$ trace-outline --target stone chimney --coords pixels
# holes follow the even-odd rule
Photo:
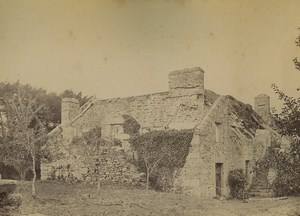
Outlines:
[[[177,70],[169,73],[169,92],[170,96],[179,96],[196,95],[200,95],[204,96],[204,71],[199,67],[195,67],[193,68],[185,69],[181,70]]]
[[[255,110],[261,117],[266,123],[271,124],[272,119],[270,111],[270,97],[268,95],[264,94],[259,94],[261,95],[256,96],[254,100],[255,108]]]
[[[69,127],[71,124],[72,119],[78,115],[80,111],[79,101],[77,99],[73,98],[62,98],[61,111],[61,123],[63,127]]]

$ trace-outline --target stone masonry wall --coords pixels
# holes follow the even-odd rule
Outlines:
[[[80,114],[70,125],[64,123],[64,133],[67,132],[68,136],[75,136],[96,126],[100,126],[105,128],[105,135],[109,137],[111,132],[108,125],[112,124],[114,119],[122,117],[122,115],[130,115],[140,124],[142,128],[165,128],[171,123],[194,123],[199,122],[203,110],[204,102],[204,71],[200,68],[190,68],[171,72],[169,76],[169,92],[165,92],[146,95],[122,98],[116,98],[104,100],[98,100],[94,102],[86,112]],[[74,113],[73,101],[69,101],[69,104],[63,103],[63,117],[68,115],[65,108],[70,107],[70,112]]]
[[[169,74],[169,89],[170,95],[176,96],[191,95],[203,95],[204,93],[204,72],[201,68],[197,67],[195,68],[187,69],[174,71],[170,73]]]
[[[106,100],[99,100],[86,112],[73,123],[72,126],[77,131],[75,134],[79,134],[84,131],[87,131],[96,126],[100,126],[104,127],[113,124],[114,120],[122,117],[122,115],[129,115],[135,119],[141,126],[141,128],[166,128],[170,122],[175,123],[181,123],[190,122],[196,123],[200,120],[203,109],[203,98],[196,95],[177,97],[171,97],[166,93],[161,93],[159,94],[155,94],[135,97],[121,98]],[[108,128],[105,135],[110,133]]]
[[[92,152],[88,152],[91,154],[86,154],[87,149],[84,143],[80,143],[65,145],[58,145],[64,140],[57,140],[58,144],[55,149],[52,149],[52,154],[56,154],[56,158],[49,163],[42,163],[42,179],[46,180],[46,179],[70,181],[78,181],[88,183],[95,183],[98,177],[97,168],[97,163],[98,155]],[[129,161],[132,161],[131,155],[127,154],[121,146],[114,146],[110,143],[108,143],[100,148],[100,161],[99,166],[101,182],[112,182],[125,183],[138,184],[143,181],[143,175],[139,173],[134,165]]]
[[[201,68],[192,68],[170,73],[170,78],[169,82],[170,88],[170,92],[165,92],[133,97],[106,99],[108,100],[95,100],[91,101],[83,108],[79,108],[79,104],[77,100],[67,98],[62,100],[62,122],[61,126],[63,135],[59,146],[64,155],[61,159],[49,164],[44,164],[44,172],[49,178],[49,175],[55,178],[69,178],[73,177],[85,181],[85,175],[89,179],[88,174],[92,171],[87,171],[87,167],[80,158],[80,151],[70,144],[73,138],[98,126],[102,128],[102,138],[113,144],[114,138],[119,138],[122,142],[122,148],[111,146],[106,149],[107,154],[101,157],[105,165],[103,169],[103,176],[110,181],[120,181],[123,176],[132,176],[124,179],[134,179],[135,174],[131,172],[133,168],[128,168],[125,158],[131,155],[128,150],[128,137],[122,136],[122,131],[118,132],[122,123],[118,119],[123,119],[123,115],[128,115],[135,119],[141,126],[141,131],[152,129],[161,129],[168,128],[170,123],[180,124],[183,123],[196,123],[200,121],[204,105],[204,87],[203,72]]]
[[[192,142],[192,146],[185,165],[181,171],[177,181],[176,187],[180,187],[196,195],[206,197],[212,197],[216,196],[216,190],[215,167],[216,163],[222,163],[222,171],[221,194],[225,196],[229,196],[229,188],[227,184],[227,180],[229,171],[238,168],[245,170],[246,168],[246,161],[248,161],[248,180],[250,185],[253,177],[253,167],[260,154],[258,152],[264,151],[266,147],[261,143],[256,141],[252,138],[245,135],[246,128],[239,126],[234,117],[229,103],[226,97],[222,96],[217,99],[213,105],[203,118],[202,122],[199,123],[196,128],[194,138]]]
[[[200,196],[211,197],[216,196],[216,179],[215,169],[216,163],[222,163],[222,171],[221,194],[227,196],[229,192],[227,181],[229,171],[238,168],[246,170],[246,164],[248,164],[248,179],[250,184],[253,176],[253,168],[256,160],[262,156],[267,144],[259,139],[266,139],[258,134],[255,140],[255,133],[259,126],[251,116],[255,112],[246,105],[239,103],[233,109],[232,104],[234,100],[228,96],[217,96],[211,103],[205,101],[204,88],[204,71],[200,68],[190,68],[169,73],[169,92],[165,92],[132,97],[107,99],[108,100],[95,100],[87,105],[88,109],[79,109],[75,102],[71,100],[65,100],[62,107],[62,129],[61,148],[64,155],[61,159],[51,163],[43,165],[46,176],[64,176],[61,178],[70,178],[74,177],[83,181],[95,182],[94,171],[88,168],[80,154],[84,145],[75,147],[69,144],[71,139],[98,126],[102,127],[102,138],[109,141],[111,145],[103,149],[101,159],[103,166],[101,170],[102,181],[108,181],[125,182],[138,181],[141,177],[130,162],[130,149],[128,141],[121,128],[123,115],[128,115],[135,119],[141,126],[141,132],[156,129],[178,128],[173,127],[181,124],[181,129],[188,125],[189,129],[194,128],[195,132],[191,144],[192,144],[183,169],[176,171],[175,188],[193,193]],[[122,146],[113,146],[114,137],[122,141]],[[264,112],[266,107],[261,105]],[[70,116],[75,117],[70,121]]]
[[[79,102],[77,99],[73,98],[64,98],[62,99],[61,110],[61,125],[62,125],[64,129],[63,134],[64,132],[64,138],[69,141],[71,141],[74,136],[76,135],[74,129],[71,125],[72,119],[76,117],[80,112]]]

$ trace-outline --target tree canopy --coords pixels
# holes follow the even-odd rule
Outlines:
[[[289,96],[284,92],[277,86],[273,83],[272,87],[274,91],[278,96],[279,100],[283,102],[283,109],[279,112],[274,111],[273,116],[276,124],[282,136],[286,136],[292,139],[288,151],[284,152],[280,151],[271,148],[266,155],[265,166],[270,167],[276,170],[277,174],[276,178],[273,184],[273,187],[277,195],[300,195],[300,97],[296,98]],[[300,64],[296,56],[293,60],[296,69],[300,71]],[[300,34],[295,40],[296,46],[300,47]]]
[[[296,56],[293,60],[294,64],[296,69],[300,71],[300,63],[297,57]],[[296,46],[299,47],[300,47],[300,36],[299,34],[295,41]],[[298,28],[299,29],[300,31],[300,28]]]
[[[17,85],[16,92],[12,91],[7,93],[4,98],[4,108],[6,120],[1,122],[2,128],[1,126],[2,131],[1,144],[0,149],[5,153],[1,155],[1,161],[5,164],[13,166],[21,173],[22,180],[24,180],[25,172],[29,169],[31,169],[33,173],[32,188],[32,195],[35,196],[35,182],[37,178],[36,167],[37,161],[37,157],[41,147],[46,142],[46,129],[38,114],[43,108],[43,104],[38,104],[35,96],[28,89],[28,88]]]
[[[6,165],[13,166],[19,174],[21,179],[24,180],[27,171],[32,170],[34,175],[36,170],[39,170],[39,160],[43,155],[41,151],[42,137],[49,132],[59,124],[61,119],[61,99],[64,97],[73,97],[78,99],[81,104],[85,103],[89,98],[85,96],[84,98],[81,93],[76,93],[71,90],[66,90],[60,94],[52,93],[47,93],[46,90],[39,88],[35,88],[29,85],[20,84],[19,82],[9,83],[1,82],[0,87],[0,162]]]
[[[43,104],[43,108],[39,110],[37,114],[39,118],[45,125],[48,132],[54,128],[60,123],[61,119],[61,98],[68,97],[75,98],[79,100],[80,105],[82,105],[88,101],[91,98],[87,96],[82,96],[82,92],[76,93],[72,89],[68,89],[59,94],[53,92],[47,93],[47,91],[41,88],[35,88],[29,85],[23,85],[18,82],[12,83],[0,82],[0,97],[2,105],[4,105],[4,98],[9,94],[16,94],[18,87],[21,88],[29,94],[36,100],[36,104]],[[2,109],[2,113],[4,116],[6,111]]]

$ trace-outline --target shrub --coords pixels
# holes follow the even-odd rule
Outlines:
[[[22,198],[21,194],[4,194],[6,195],[1,194],[0,199],[0,207],[3,208],[5,206],[13,206],[17,207],[21,206],[22,202]]]
[[[159,167],[152,175],[152,176],[150,179],[150,186],[154,189],[160,191],[170,191],[173,187],[174,178],[173,180],[174,169],[166,167]]]
[[[278,96],[279,100],[282,102],[283,106],[279,114],[274,108],[273,113],[273,117],[275,124],[279,130],[280,134],[289,138],[291,142],[288,151],[285,152],[281,151],[275,151],[275,161],[272,161],[270,164],[273,169],[275,165],[275,171],[277,172],[277,176],[274,182],[273,187],[276,195],[295,195],[299,196],[300,194],[300,130],[300,97],[295,98],[287,95],[274,84],[273,83],[272,87],[274,91]],[[300,70],[299,63],[295,57],[294,62],[297,69]],[[299,36],[296,41],[297,46],[299,46]]]
[[[230,189],[230,193],[233,198],[243,199],[245,195],[245,189],[247,185],[247,182],[246,177],[242,169],[237,169],[230,171],[228,177],[228,182]]]
[[[291,147],[290,151],[286,152],[280,151],[280,149],[273,146],[268,148],[265,156],[262,160],[258,162],[258,168],[269,169],[271,168],[274,169],[276,173],[276,177],[271,186],[276,196],[299,195],[300,193],[300,162],[299,158],[300,152],[300,145],[297,143],[291,143]]]

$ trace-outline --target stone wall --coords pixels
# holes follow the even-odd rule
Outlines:
[[[72,120],[80,113],[80,109],[79,102],[77,99],[73,98],[64,98],[62,99],[61,108],[61,125],[63,126],[64,130],[64,137],[69,141],[75,136],[74,131],[74,130],[71,125]]]
[[[99,100],[86,112],[81,115],[76,121],[72,123],[72,127],[77,129],[79,131],[85,131],[96,126],[102,126],[114,124],[114,119],[122,118],[123,115],[129,115],[135,119],[140,124],[142,128],[164,128],[171,122],[183,123],[188,122],[193,122],[195,123],[199,121],[203,110],[203,98],[196,97],[197,95],[177,97],[171,97],[166,93],[162,93],[158,94],[154,94],[142,96],[123,98],[119,98],[107,100]]]
[[[116,98],[104,100],[92,100],[87,103],[83,107],[79,107],[79,102],[75,99],[66,98],[62,100],[62,123],[58,129],[56,129],[57,133],[62,132],[62,136],[55,143],[62,143],[58,145],[59,153],[55,149],[55,154],[62,155],[59,159],[43,165],[44,178],[50,177],[69,178],[73,177],[85,181],[86,179],[82,176],[87,176],[87,166],[79,159],[80,151],[78,151],[71,145],[73,137],[80,137],[85,132],[98,126],[102,128],[102,138],[111,143],[116,139],[120,140],[122,144],[121,148],[112,146],[106,149],[108,155],[102,155],[105,165],[103,171],[103,176],[110,181],[119,181],[124,175],[134,179],[134,173],[126,173],[128,170],[133,172],[133,168],[128,168],[125,158],[132,155],[128,141],[128,135],[123,134],[122,124],[124,120],[123,115],[130,116],[140,124],[142,133],[154,129],[165,129],[172,125],[197,124],[201,119],[204,112],[204,71],[200,68],[192,68],[171,72],[169,76],[169,85],[170,92],[165,92],[139,96],[122,98]]]
[[[80,111],[79,102],[77,99],[73,98],[64,98],[62,99],[61,110],[61,124],[66,126],[70,125],[72,120],[78,115]]]
[[[128,154],[121,146],[113,146],[113,143],[104,142],[107,144],[100,147],[100,154],[99,156],[100,160],[98,160],[98,154],[91,149],[87,148],[85,143],[81,142],[82,143],[70,143],[67,145],[56,146],[56,149],[52,149],[52,154],[56,154],[56,158],[49,162],[42,163],[42,179],[46,180],[46,179],[70,181],[76,181],[88,183],[96,183],[98,176],[98,170],[100,170],[100,174],[101,182],[109,182],[128,183],[137,184],[143,182],[143,175],[138,172],[136,168],[131,162],[133,161],[132,154]],[[62,140],[57,142],[64,142]]]
[[[62,126],[64,129],[64,137],[69,141],[72,137],[80,135],[81,133],[97,126],[103,127],[105,136],[109,137],[111,133],[110,125],[112,125],[115,119],[122,118],[122,115],[131,115],[140,124],[142,129],[153,128],[165,128],[171,123],[183,123],[190,122],[194,123],[199,122],[203,110],[204,102],[204,71],[200,68],[193,68],[174,71],[169,74],[169,92],[165,92],[139,96],[122,98],[116,98],[104,100],[95,100],[90,103],[88,109],[80,109],[77,99],[64,98],[62,102]]]
[[[208,110],[200,123],[196,127],[191,149],[186,161],[185,165],[178,175],[179,176],[176,182],[176,187],[177,187],[190,192],[198,196],[208,197],[212,197],[216,196],[216,172],[215,167],[217,163],[222,164],[222,169],[221,194],[224,196],[228,196],[230,191],[227,181],[229,171],[235,169],[243,169],[246,173],[246,167],[247,165],[248,182],[251,184],[254,172],[255,161],[262,157],[266,147],[265,143],[257,142],[245,126],[240,123],[241,119],[235,115],[231,102],[228,97],[220,96]]]
[[[261,144],[267,148],[267,147],[271,146],[272,136],[270,131],[265,129],[257,129],[256,132],[255,139],[256,141],[261,143]],[[261,158],[265,155],[266,151],[262,151],[258,152],[260,153],[260,158]],[[274,136],[273,134],[273,138],[274,140]],[[264,150],[266,150],[265,148]]]
[[[101,156],[103,181],[129,182],[141,177],[128,159],[132,156],[128,139],[122,128],[124,120],[124,115],[131,116],[141,127],[141,133],[151,130],[172,128],[177,129],[195,129],[190,150],[183,168],[175,173],[175,188],[184,191],[188,191],[200,196],[211,197],[216,196],[216,164],[222,164],[222,171],[221,194],[225,196],[229,195],[229,188],[227,184],[228,171],[239,168],[245,170],[247,165],[248,179],[251,184],[255,161],[262,157],[270,141],[266,132],[258,129],[264,125],[262,119],[253,111],[251,107],[240,102],[229,96],[219,96],[214,93],[204,90],[204,73],[200,67],[171,72],[169,76],[169,92],[165,92],[132,97],[107,99],[108,100],[93,100],[80,109],[76,101],[65,99],[62,105],[62,130],[61,147],[65,155],[62,159],[48,165],[48,176],[53,174],[54,168],[54,176],[74,176],[84,181],[89,181],[93,182],[95,178],[88,169],[87,165],[80,158],[80,149],[85,148],[84,144],[76,147],[70,145],[71,139],[98,126],[102,128],[102,138],[112,144],[104,150]],[[265,97],[257,97],[256,104],[259,114],[265,114],[269,109],[269,99]],[[114,139],[121,140],[121,146],[113,146]],[[210,96],[214,100],[209,100]]]

